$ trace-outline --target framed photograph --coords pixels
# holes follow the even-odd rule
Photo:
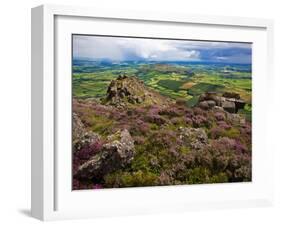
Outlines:
[[[273,78],[272,71],[272,38],[273,24],[271,20],[245,18],[167,14],[136,12],[126,12],[63,6],[45,5],[32,9],[32,216],[45,220],[168,212],[200,209],[246,207],[270,205],[273,201],[272,166],[272,153],[266,141],[266,120]]]

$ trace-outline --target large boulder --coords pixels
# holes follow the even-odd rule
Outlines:
[[[202,109],[206,110],[211,109],[216,106],[216,102],[213,100],[205,100],[201,102],[199,102],[198,107],[200,107]]]
[[[97,181],[101,180],[103,177],[105,175],[112,172],[124,167],[132,161],[134,156],[134,142],[129,132],[126,129],[122,131],[118,131],[114,134],[108,137],[106,144],[104,144],[101,151],[96,154],[89,160],[80,166],[75,176],[82,179],[93,179]]]
[[[216,92],[208,92],[201,94],[198,101],[200,102],[205,101],[214,101],[216,106],[220,106],[221,105],[221,101],[220,98]]]

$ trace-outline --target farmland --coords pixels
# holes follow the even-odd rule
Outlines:
[[[157,62],[124,62],[120,63],[88,61],[84,60],[74,60],[73,67],[73,97],[84,99],[91,98],[104,98],[106,94],[107,88],[111,80],[115,79],[121,74],[125,74],[129,76],[136,76],[141,80],[149,87],[157,91],[163,95],[175,99],[181,99],[185,101],[188,106],[192,107],[197,101],[199,95],[205,92],[211,91],[220,93],[229,91],[238,93],[247,104],[244,111],[250,119],[251,109],[251,94],[252,88],[251,65],[241,64],[206,63],[192,62],[169,62],[165,63]]]

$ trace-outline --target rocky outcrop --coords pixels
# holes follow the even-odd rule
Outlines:
[[[180,134],[180,138],[184,143],[184,145],[188,147],[192,150],[199,150],[204,148],[208,142],[208,137],[204,129],[200,128],[193,128],[181,127],[179,128]]]
[[[221,107],[226,111],[230,113],[237,113],[239,109],[243,109],[246,103],[246,102],[241,99],[240,100],[240,95],[236,93],[232,93],[226,92],[224,93],[220,96],[218,93],[214,92],[207,92],[201,95],[200,95],[197,106],[205,110],[208,110],[214,108],[215,106],[220,107]]]
[[[119,105],[125,102],[126,101],[129,103],[133,104],[145,102],[146,96],[144,92],[144,86],[142,82],[135,77],[129,77],[125,75],[120,75],[116,80],[112,80],[108,88],[107,92],[106,101],[113,105]]]
[[[116,80],[112,80],[107,90],[107,95],[105,100],[107,104],[116,106],[123,107],[130,105],[140,104],[144,105],[161,104],[165,104],[165,101],[167,101],[167,98],[165,99],[160,95],[146,87],[141,80],[134,76],[120,75]]]
[[[97,181],[101,180],[103,177],[105,175],[121,168],[124,167],[132,161],[134,156],[134,142],[130,134],[127,130],[122,130],[124,131],[119,131],[112,135],[107,138],[107,142],[103,145],[102,150],[95,155],[89,160],[80,166],[75,176],[82,179],[93,179]]]

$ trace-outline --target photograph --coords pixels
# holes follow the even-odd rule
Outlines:
[[[191,186],[201,184],[247,182],[252,182],[252,43],[217,40],[172,39],[166,38],[110,36],[90,34],[72,34],[72,173],[72,190],[181,185]]]

